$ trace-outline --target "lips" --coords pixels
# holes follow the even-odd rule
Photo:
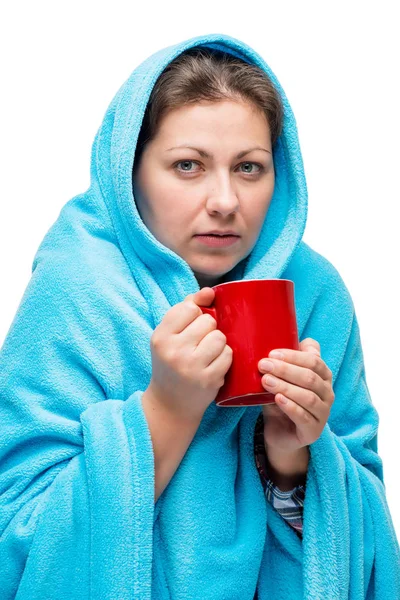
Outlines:
[[[215,231],[206,232],[201,234],[197,234],[197,235],[208,236],[220,236],[218,237],[230,236],[241,237],[237,233],[233,231],[228,231],[220,232],[213,230]]]
[[[233,235],[229,235],[207,234],[203,234],[201,235],[196,235],[195,237],[199,242],[208,246],[215,247],[221,247],[230,246],[237,243],[241,236]]]

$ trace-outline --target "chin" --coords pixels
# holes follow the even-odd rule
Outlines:
[[[201,264],[201,261],[195,261],[188,263],[195,275],[204,278],[209,278],[213,280],[221,279],[235,267],[242,259],[241,258],[234,260],[226,261],[224,265],[222,260],[218,265],[218,269],[214,264],[214,268],[211,267],[207,268],[207,264]]]
[[[191,264],[192,269],[198,271],[207,276],[214,277],[221,276],[230,271],[239,261],[230,259],[231,260],[216,260],[216,257],[209,257],[208,261],[193,261]]]

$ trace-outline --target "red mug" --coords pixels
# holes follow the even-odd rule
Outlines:
[[[244,406],[263,405],[275,402],[275,395],[264,388],[261,381],[263,375],[258,368],[258,363],[262,358],[266,358],[271,350],[279,348],[300,349],[299,342],[294,297],[294,282],[287,279],[256,279],[227,282],[212,287],[216,293],[211,307],[200,306],[202,312],[211,314],[217,323],[217,328],[223,332],[227,338],[226,342],[233,350],[232,364],[225,376],[225,380],[214,401],[220,406]]]

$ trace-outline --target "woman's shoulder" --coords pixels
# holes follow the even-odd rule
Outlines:
[[[112,227],[102,214],[98,204],[93,201],[91,194],[87,192],[74,198],[64,205],[57,219],[46,233],[34,257],[30,285],[45,289],[50,302],[52,297],[57,301],[69,306],[75,304],[77,309],[86,307],[92,314],[104,310],[109,314],[115,310],[127,314],[132,310],[146,318],[150,318],[148,304],[141,291],[118,243]]]

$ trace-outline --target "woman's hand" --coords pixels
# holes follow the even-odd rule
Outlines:
[[[215,298],[215,291],[209,287],[204,287],[195,293],[189,295],[181,302],[170,308],[152,334],[150,344],[152,363],[152,374],[146,397],[150,396],[154,402],[176,420],[181,422],[200,423],[205,411],[214,400],[220,388],[224,384],[225,376],[232,363],[233,351],[226,343],[227,339],[221,330],[217,329],[217,322],[210,314],[204,314],[199,306],[209,306]]]
[[[285,349],[278,349],[270,352],[268,358],[273,364],[273,370],[266,370],[262,365],[262,361],[259,362],[259,370],[263,374],[262,383],[267,391],[276,394],[274,403],[263,406],[264,426],[264,439],[266,447],[283,453],[292,453],[312,443],[318,439],[328,419],[335,396],[332,386],[332,373],[320,356],[320,344],[311,338],[307,338],[300,342],[300,350]],[[271,374],[275,380],[274,386],[266,382],[267,374]],[[284,355],[282,359],[274,358],[274,352],[280,352]]]

